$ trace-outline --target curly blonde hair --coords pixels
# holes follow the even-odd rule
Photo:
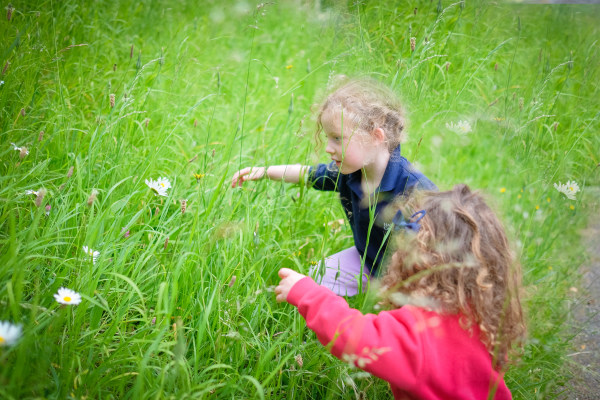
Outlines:
[[[480,194],[471,191],[467,185],[456,185],[452,191],[414,194],[403,207],[408,212],[424,209],[426,214],[420,222],[421,227],[416,236],[406,232],[398,242],[396,251],[383,279],[384,296],[389,304],[400,307],[400,303],[435,304],[431,307],[445,314],[461,314],[460,323],[463,328],[469,329],[476,323],[480,329],[480,337],[490,353],[496,369],[503,369],[508,362],[509,352],[517,345],[521,345],[526,331],[520,299],[521,281],[521,267],[512,252],[502,224]]]
[[[342,75],[335,77],[334,89],[319,106],[317,114],[317,129],[315,133],[315,138],[319,146],[321,145],[320,135],[323,129],[321,119],[325,111],[330,109],[343,111],[345,117],[353,123],[355,128],[359,128],[362,133],[370,134],[376,127],[384,130],[388,149],[391,153],[405,138],[406,117],[404,109],[398,96],[389,88],[374,79],[365,77],[352,79]]]

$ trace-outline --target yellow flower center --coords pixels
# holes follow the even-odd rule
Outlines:
[[[165,187],[165,184],[164,183],[160,183],[161,186],[164,187]]]
[[[570,191],[574,191],[574,189],[572,186],[570,187],[569,188]]]
[[[4,343],[5,341],[5,340],[1,335],[0,337],[0,344]]]
[[[65,296],[64,299],[64,301],[69,302],[72,300],[69,296]]]
[[[93,256],[93,250],[91,250],[87,253],[91,256]]]

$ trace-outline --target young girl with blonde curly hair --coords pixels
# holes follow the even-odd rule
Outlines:
[[[296,165],[277,165],[266,167],[246,167],[236,172],[232,179],[232,187],[242,186],[244,182],[266,178],[293,183],[306,180],[309,185],[318,190],[338,192],[353,234],[354,246],[326,258],[324,265],[313,269],[311,273],[319,282],[339,295],[354,295],[367,284],[369,275],[374,277],[386,251],[390,221],[386,220],[382,211],[389,202],[399,197],[405,197],[416,189],[435,190],[436,186],[401,155],[400,144],[405,134],[406,122],[402,105],[393,91],[373,80],[365,78],[346,80],[325,99],[318,112],[316,137],[323,131],[327,137],[325,150],[331,157],[331,162],[314,166]]]
[[[479,194],[470,190],[467,185],[458,185],[453,190],[439,193],[431,192],[410,199],[394,217],[395,229],[399,230],[397,246],[382,282],[382,295],[392,310],[366,315],[349,307],[345,299],[318,285],[310,278],[286,268],[279,270],[281,281],[275,290],[277,301],[286,301],[297,307],[321,343],[330,347],[331,353],[389,382],[396,399],[511,399],[511,394],[503,379],[511,351],[522,344],[526,332],[520,300],[521,278],[520,266],[513,255],[501,223]]]

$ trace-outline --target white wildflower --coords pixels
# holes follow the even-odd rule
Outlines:
[[[164,177],[162,177],[157,180],[158,185],[165,190],[166,190],[172,187],[170,182],[168,178]]]
[[[38,196],[39,194],[39,192],[38,191],[30,190],[26,190],[25,193],[27,195],[33,195]]]
[[[0,321],[0,346],[11,346],[15,344],[22,334],[22,329],[21,325],[16,325],[11,323],[7,321]]]
[[[554,183],[554,185],[555,189],[564,194],[567,198],[571,200],[576,200],[575,196],[580,190],[579,186],[576,181],[569,181],[565,184],[561,184],[560,181],[558,184]]]
[[[456,123],[452,122],[448,123],[446,123],[446,128],[458,134],[466,134],[471,132],[472,128],[469,122],[465,120],[466,121],[459,121]]]
[[[11,142],[11,146],[12,145],[14,150],[16,151],[23,152],[25,156],[29,154],[29,151],[24,147],[19,147],[14,143]]]
[[[92,249],[87,246],[83,246],[82,249],[87,256],[91,257],[94,264],[95,264],[97,260],[100,255],[100,252],[92,250]]]
[[[61,287],[58,291],[58,293],[54,295],[55,298],[58,303],[68,305],[78,305],[81,301],[81,295],[78,293],[70,289]]]
[[[167,189],[171,188],[171,186],[170,181],[166,178],[159,178],[159,179],[155,181],[153,179],[147,180],[146,178],[145,182],[148,187],[154,191],[155,195],[166,197],[168,196],[167,191]]]

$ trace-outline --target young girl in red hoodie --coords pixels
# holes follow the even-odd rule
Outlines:
[[[519,264],[514,258],[501,223],[479,194],[473,192],[465,185],[457,185],[454,190],[412,197],[395,216],[394,223],[401,239],[382,280],[382,293],[385,303],[392,306],[389,311],[366,315],[349,307],[345,299],[318,285],[310,278],[286,268],[279,270],[281,281],[276,289],[277,301],[286,301],[297,307],[322,344],[330,346],[331,354],[389,382],[395,399],[511,399],[511,394],[504,381],[503,375],[511,349],[521,344],[525,334],[525,327],[519,296],[521,276]]]

